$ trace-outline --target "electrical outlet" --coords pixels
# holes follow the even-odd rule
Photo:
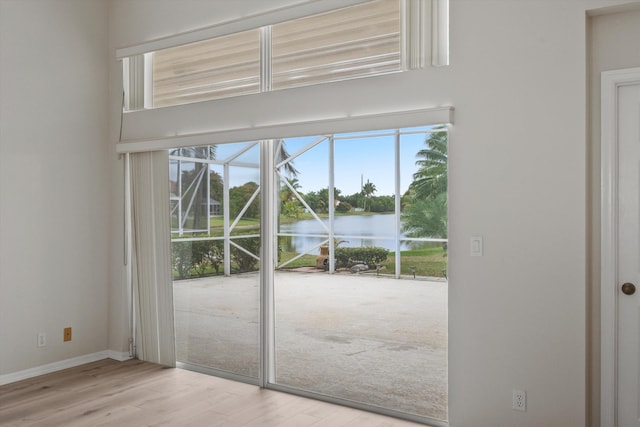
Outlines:
[[[513,410],[522,411],[526,411],[526,391],[520,390],[516,390],[514,389],[512,393],[512,408]]]
[[[63,341],[66,342],[71,341],[72,339],[72,329],[71,327],[67,327],[65,328],[64,329],[64,335]]]
[[[43,332],[39,332],[37,336],[37,347],[45,347],[47,343],[46,336],[47,335]]]

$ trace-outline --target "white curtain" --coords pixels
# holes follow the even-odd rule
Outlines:
[[[175,366],[175,341],[170,240],[169,183],[168,151],[160,151],[131,154],[131,198],[132,276],[135,304],[136,332],[136,355],[139,359],[169,366]]]

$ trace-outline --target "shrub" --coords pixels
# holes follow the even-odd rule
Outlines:
[[[194,274],[203,277],[210,266],[214,268],[217,275],[223,259],[223,249],[221,241],[209,240],[197,240],[188,242],[176,242],[172,243],[172,256],[173,268],[177,271],[179,279],[185,279],[190,277]]]
[[[336,260],[337,266],[343,268],[352,266],[353,264],[362,263],[372,268],[377,264],[384,263],[388,257],[389,250],[381,247],[366,246],[368,247],[342,247],[336,249]]]
[[[224,258],[223,241],[209,241],[209,249],[205,255],[209,263],[215,270],[217,275],[219,273],[220,265],[224,262]]]
[[[192,251],[193,267],[199,276],[203,276],[209,266],[213,267],[218,275],[220,265],[223,259],[223,254],[222,241],[207,240],[192,241]]]
[[[353,208],[351,204],[345,201],[343,201],[341,200],[339,204],[336,206],[335,211],[338,212],[348,212],[352,210]]]
[[[256,271],[257,269],[258,260],[238,248],[232,246],[231,251],[232,259],[235,263],[239,272],[243,272]],[[257,238],[248,238],[236,240],[236,244],[242,247],[246,250],[254,254],[258,255],[260,248],[260,239],[256,237]]]
[[[192,255],[191,242],[173,242],[172,245],[172,257],[173,267],[178,273],[179,279],[184,279],[190,277],[190,272],[193,266],[192,259]]]

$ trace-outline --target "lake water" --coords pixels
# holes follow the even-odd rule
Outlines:
[[[336,216],[334,220],[334,232],[338,240],[347,240],[340,246],[347,247],[376,246],[383,247],[395,252],[395,214],[380,214],[378,215],[362,215]],[[279,243],[285,252],[302,252],[319,244],[327,238],[299,236],[287,237],[279,237]],[[327,235],[328,233],[316,219],[302,220],[289,224],[281,224],[280,229],[281,233],[296,234],[320,234]],[[401,250],[414,249],[433,246],[440,246],[440,243],[430,242],[417,242],[401,241]],[[328,218],[322,221],[328,226]],[[401,238],[406,236],[402,233]]]

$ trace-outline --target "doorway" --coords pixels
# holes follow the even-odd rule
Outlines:
[[[640,324],[638,316],[640,300],[635,288],[640,284],[638,253],[640,253],[640,232],[638,218],[640,214],[640,168],[640,68],[605,72],[602,75],[602,226],[601,260],[602,264],[601,285],[601,425],[639,426],[640,403],[638,349],[640,345]]]
[[[179,366],[286,391],[438,425],[446,425],[447,413],[447,127],[421,127],[342,134],[336,134],[209,146],[208,150],[174,151],[171,156],[172,206],[177,347]]]

